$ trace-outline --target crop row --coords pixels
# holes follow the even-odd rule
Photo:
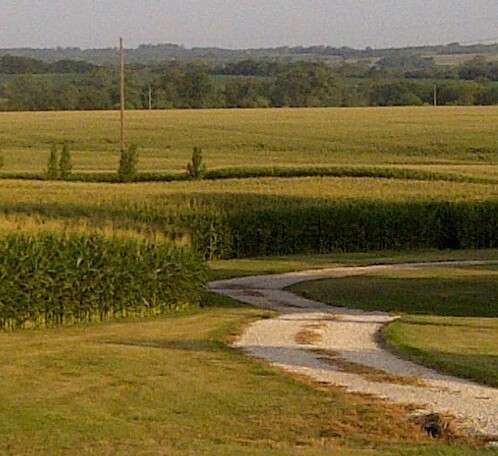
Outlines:
[[[190,249],[169,244],[157,245],[149,242],[118,239],[106,239],[100,236],[61,236],[50,234],[41,234],[36,236],[10,235],[0,241],[0,328],[9,329],[52,326],[84,322],[99,321],[129,316],[141,317],[154,315],[198,304],[202,295],[206,277],[205,267],[200,259]]]
[[[344,166],[313,167],[245,167],[223,168],[207,170],[202,178],[206,180],[248,179],[272,177],[283,178],[318,177],[340,177],[373,178],[430,181],[443,181],[454,182],[496,184],[498,180],[491,178],[467,176],[449,172],[435,172],[418,169],[385,167],[359,166],[353,167]],[[186,181],[190,179],[187,173],[148,173],[137,173],[133,178],[132,182],[171,182]],[[75,182],[110,183],[121,182],[117,173],[73,173],[64,180]],[[50,180],[45,173],[17,173],[7,174],[0,174],[0,179],[39,180]]]
[[[167,199],[112,207],[91,207],[50,204],[17,205],[3,210],[14,223],[26,223],[23,214],[29,214],[30,220],[36,220],[41,231],[52,227],[51,220],[58,221],[65,228],[59,231],[75,232],[82,225],[107,234],[135,233],[134,238],[166,238],[191,244],[195,250],[206,258],[232,258],[267,255],[302,254],[382,250],[434,248],[438,249],[491,248],[498,246],[498,202],[494,199],[486,201],[373,201],[354,199],[335,200],[253,195],[211,195],[171,196]],[[34,223],[30,231],[37,231]]]
[[[229,258],[271,255],[328,253],[336,251],[349,252],[382,250],[494,248],[498,246],[498,201],[452,203],[439,201],[397,203],[354,201],[318,201],[314,202],[280,198],[275,204],[263,204],[260,197],[251,202],[249,197],[245,204],[241,200],[226,198],[200,199],[181,217],[185,227],[189,230],[194,247],[207,258]]]
[[[5,197],[0,205],[1,214],[10,227],[31,223],[30,233],[37,229],[49,231],[58,223],[62,228],[56,231],[81,232],[78,228],[82,226],[112,235],[131,233],[133,238],[170,239],[190,244],[206,258],[229,258],[292,253],[323,253],[337,251],[361,251],[390,249],[449,248],[485,248],[498,246],[498,199],[494,185],[441,182],[404,181],[385,179],[323,178],[225,180],[214,182],[175,182],[167,184],[135,184],[116,187],[112,185],[19,182],[4,192]]]

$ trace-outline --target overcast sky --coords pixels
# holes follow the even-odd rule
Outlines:
[[[372,47],[388,47],[430,44],[445,44],[456,41],[463,43],[498,41],[498,0],[91,0],[0,0],[0,48],[17,47],[40,47],[71,46],[84,48],[116,46],[120,35],[124,36],[126,47],[134,47],[143,43],[176,43],[191,47],[215,46],[229,48],[251,48],[287,45],[315,45],[348,46],[357,48]]]

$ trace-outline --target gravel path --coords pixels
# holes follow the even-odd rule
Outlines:
[[[306,375],[318,382],[324,382],[344,387],[347,391],[371,395],[399,403],[416,405],[419,415],[434,413],[448,414],[455,417],[463,429],[474,434],[489,436],[498,439],[498,389],[484,386],[465,380],[440,374],[432,370],[398,358],[381,347],[378,342],[378,333],[381,327],[397,317],[381,312],[364,312],[360,310],[333,307],[303,298],[283,290],[287,286],[302,281],[333,277],[338,278],[386,270],[405,270],[438,266],[462,266],[488,264],[497,262],[466,261],[334,268],[264,276],[255,276],[219,281],[210,283],[211,290],[247,303],[279,311],[278,317],[252,323],[234,344],[250,355],[267,360],[271,363],[290,372]]]

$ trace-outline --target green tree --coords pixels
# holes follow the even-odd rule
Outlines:
[[[0,73],[5,74],[38,74],[47,72],[49,65],[40,60],[35,59],[28,57],[16,56],[7,54],[0,57]]]
[[[277,106],[305,107],[318,106],[330,106],[339,105],[341,101],[341,93],[336,73],[324,63],[297,62],[289,66],[288,70],[278,76],[275,82],[274,103]]]
[[[205,108],[210,107],[212,100],[214,88],[209,76],[201,66],[197,65],[190,65],[187,68],[178,90],[182,105],[187,108]]]
[[[239,108],[249,108],[268,107],[270,103],[269,98],[267,95],[270,90],[264,82],[254,77],[238,77],[227,84],[225,88],[225,105],[230,108],[234,107]]]
[[[71,175],[72,169],[70,150],[68,143],[64,143],[59,163],[60,178],[66,179]]]
[[[57,179],[59,176],[58,155],[57,148],[56,143],[52,144],[51,150],[49,156],[47,170],[46,175],[48,179]]]
[[[202,179],[206,171],[206,167],[204,163],[203,164],[202,149],[199,147],[194,147],[191,162],[187,166],[187,174],[190,179]]]
[[[423,101],[417,93],[415,93],[415,86],[401,79],[397,80],[376,82],[369,84],[368,95],[369,104],[375,106],[394,106],[417,105],[423,104]]]
[[[118,171],[118,179],[122,182],[129,182],[133,181],[136,176],[139,158],[137,145],[130,145],[129,147],[121,152],[121,156]]]

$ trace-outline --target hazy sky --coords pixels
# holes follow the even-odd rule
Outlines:
[[[131,48],[143,43],[178,43],[187,46],[215,46],[231,48],[267,47],[283,45],[308,45],[319,44],[363,48],[367,46],[380,47],[432,44],[445,44],[452,42],[498,41],[498,0],[93,0],[0,0],[0,48],[15,47],[39,47],[72,46],[85,48],[116,46],[120,35],[124,36],[126,45]]]

